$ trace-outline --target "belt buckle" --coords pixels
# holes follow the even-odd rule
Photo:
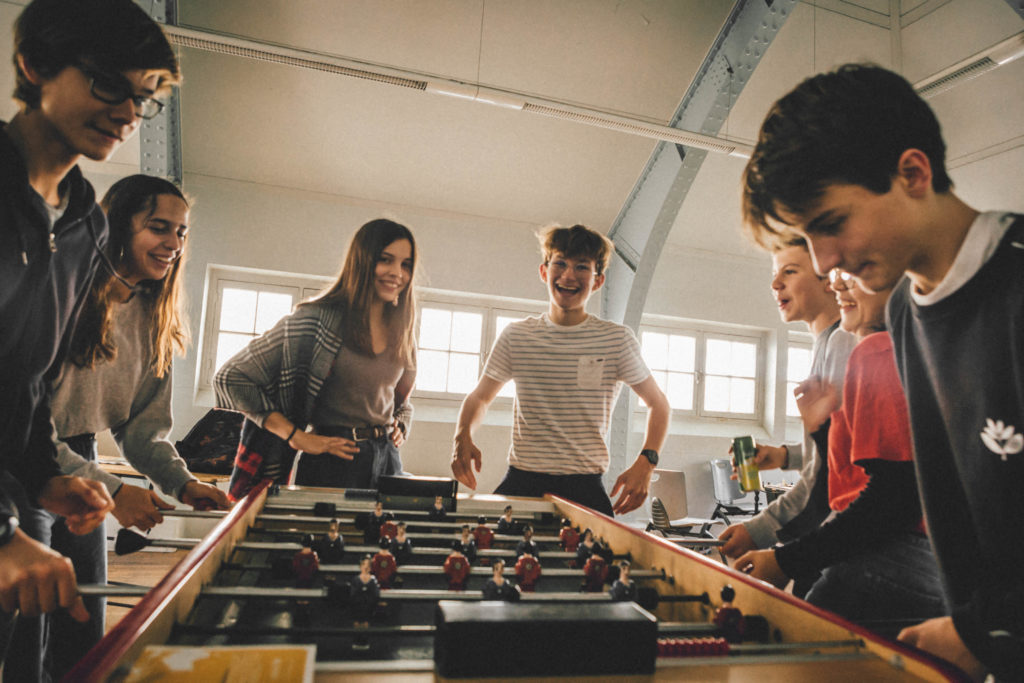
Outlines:
[[[353,427],[350,427],[351,441],[356,442],[360,441],[357,434],[357,428]]]

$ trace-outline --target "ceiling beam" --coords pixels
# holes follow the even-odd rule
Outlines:
[[[611,275],[602,289],[601,308],[602,317],[622,323],[637,331],[652,279],[662,250],[680,209],[707,154],[704,150],[662,142],[658,144],[609,232],[616,249]],[[683,98],[671,122],[671,126],[716,136],[741,92],[769,46],[796,6],[798,0],[738,0]],[[628,454],[635,450],[628,448],[629,423],[636,401],[631,392],[624,392],[615,408],[609,438],[609,449],[612,456],[611,472],[622,472],[629,464]]]
[[[149,120],[143,120],[140,127],[140,171],[145,174],[166,178],[181,187],[183,182],[183,173],[181,148],[180,100],[177,87],[172,89],[165,102],[165,106],[159,115]],[[175,25],[177,21],[177,0],[136,0],[136,3],[146,11],[153,20],[165,25]]]

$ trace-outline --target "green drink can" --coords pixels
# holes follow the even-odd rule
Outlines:
[[[734,461],[737,471],[740,488],[746,492],[762,490],[759,470],[755,462],[756,448],[752,436],[743,436],[733,439],[733,451]]]

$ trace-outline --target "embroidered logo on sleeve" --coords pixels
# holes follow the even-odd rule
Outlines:
[[[1001,456],[1002,461],[1007,461],[1007,455],[1020,453],[1024,448],[1024,434],[1016,433],[1013,425],[1006,425],[1000,420],[994,421],[990,418],[986,418],[986,428],[980,432],[981,439],[991,451]]]

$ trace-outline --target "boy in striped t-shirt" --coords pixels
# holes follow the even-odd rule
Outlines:
[[[585,307],[589,297],[603,285],[613,245],[605,236],[579,224],[570,228],[556,226],[540,234],[544,262],[540,265],[540,276],[549,291],[549,312],[510,324],[497,339],[477,387],[463,401],[455,436],[452,469],[457,480],[475,490],[475,473],[481,471],[482,457],[471,436],[502,386],[511,379],[516,383],[513,434],[507,474],[495,492],[502,495],[539,496],[551,492],[609,515],[628,512],[642,506],[669,425],[670,406],[642,359],[638,342],[630,328],[586,314]],[[629,385],[650,409],[643,448],[633,464],[617,478],[610,496],[620,495],[613,506],[601,480],[610,463],[605,441],[612,409],[622,383]]]

